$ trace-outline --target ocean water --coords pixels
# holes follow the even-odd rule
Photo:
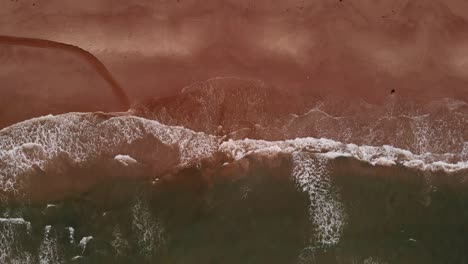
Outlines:
[[[422,103],[392,96],[381,106],[358,102],[347,103],[322,99],[307,103],[283,100],[282,95],[265,90],[261,84],[233,79],[214,79],[185,89],[177,96],[144,102],[123,113],[71,113],[45,116],[23,121],[0,130],[0,263],[328,263],[468,263],[468,105],[452,98]]]
[[[169,182],[159,182],[120,180],[98,185],[83,193],[44,203],[4,201],[2,205],[1,234],[1,263],[395,263],[463,263],[467,260],[468,198],[466,185],[462,182],[465,175],[459,174],[433,173],[427,174],[400,166],[379,167],[342,157],[323,165],[323,158],[309,157],[316,166],[326,166],[327,174],[317,175],[318,179],[305,180],[292,177],[287,173],[292,169],[286,160],[273,169],[254,164],[248,173],[226,177],[207,183],[203,178],[201,170],[193,169],[182,171],[176,180]]]

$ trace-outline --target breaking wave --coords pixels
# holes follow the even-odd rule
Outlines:
[[[328,139],[304,138],[280,141],[271,141],[247,139],[235,140],[178,127],[164,125],[156,121],[130,116],[116,116],[92,113],[71,113],[57,116],[47,116],[26,121],[4,129],[0,131],[1,144],[0,161],[0,188],[5,192],[13,192],[19,189],[21,182],[33,175],[52,175],[61,174],[68,169],[81,169],[90,166],[97,166],[117,170],[123,167],[143,166],[146,173],[150,173],[153,178],[185,168],[198,166],[203,160],[214,160],[221,156],[229,161],[241,159],[249,155],[269,155],[301,153],[319,153],[326,158],[347,157],[357,159],[375,165],[389,166],[400,165],[424,171],[439,171],[454,172],[467,169],[468,163],[465,159],[466,152],[438,154],[434,153],[414,154],[410,151],[386,145],[379,147],[346,144]]]
[[[82,168],[97,163],[101,166],[107,163],[117,163],[126,165],[137,159],[138,163],[149,167],[162,173],[177,167],[189,166],[204,158],[211,156],[216,150],[217,138],[202,133],[198,133],[179,127],[168,127],[157,122],[136,117],[114,117],[97,114],[83,114],[78,113],[56,116],[48,116],[34,119],[8,127],[0,131],[0,188],[4,191],[17,191],[19,181],[26,176],[42,174],[54,174],[72,167]],[[129,156],[121,156],[127,153]]]

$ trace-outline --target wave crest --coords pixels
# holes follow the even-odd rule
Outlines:
[[[113,160],[115,156],[128,154],[138,161],[153,167],[158,166],[160,170],[168,170],[172,167],[185,167],[190,166],[202,159],[211,156],[217,149],[217,137],[195,132],[179,127],[166,126],[154,121],[132,116],[104,116],[96,114],[73,113],[56,116],[49,116],[33,119],[11,126],[0,131],[0,189],[6,191],[16,191],[18,177],[29,173],[46,172],[52,172],[69,163],[78,166],[85,165],[101,159]]]

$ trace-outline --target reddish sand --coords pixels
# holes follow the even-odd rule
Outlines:
[[[0,35],[44,39],[52,42],[20,39],[5,37],[0,39],[0,127],[40,115],[73,111],[124,111],[125,96],[118,87],[120,83],[132,104],[151,97],[174,95],[185,86],[214,77],[227,76],[262,80],[283,90],[308,95],[336,95],[362,99],[374,103],[381,103],[394,88],[398,96],[428,100],[448,97],[468,101],[468,4],[461,0],[422,0],[372,1],[368,0],[280,1],[265,0],[255,1],[203,1],[203,5],[194,0],[162,1],[83,1],[67,1],[31,2],[7,1],[0,4]]]

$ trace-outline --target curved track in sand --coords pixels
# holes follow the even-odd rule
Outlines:
[[[0,35],[0,44],[14,45],[38,48],[50,49],[54,49],[72,53],[78,56],[83,59],[93,67],[96,71],[111,87],[115,95],[118,99],[120,103],[126,110],[130,107],[130,101],[127,95],[124,90],[112,75],[103,63],[95,56],[91,53],[77,46],[73,45],[49,40],[34,38],[30,38],[10,36]]]

